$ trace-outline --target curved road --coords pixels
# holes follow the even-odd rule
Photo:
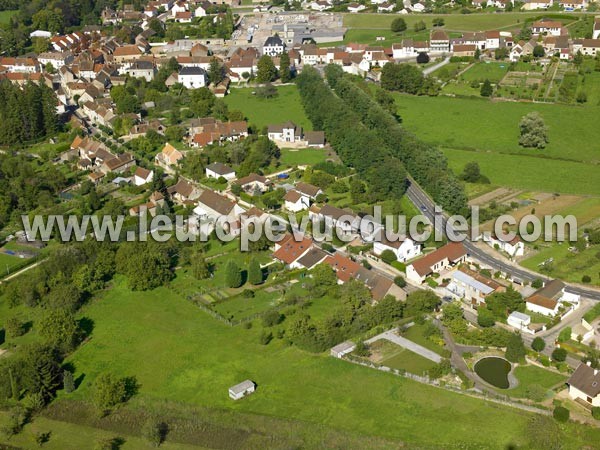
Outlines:
[[[469,254],[471,256],[495,269],[511,275],[525,281],[534,281],[537,277],[548,281],[548,278],[541,275],[507,263],[494,257],[478,248],[473,242],[467,239],[463,243]],[[434,219],[434,212],[435,204],[425,191],[410,177],[406,194],[413,204],[430,220],[432,224],[437,225],[436,229],[446,235],[447,219],[445,213],[440,216],[439,224],[435,224]],[[596,301],[600,301],[600,291],[591,289],[583,288],[576,285],[568,284],[569,291],[579,295]]]

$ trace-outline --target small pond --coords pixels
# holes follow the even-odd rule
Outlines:
[[[488,383],[496,387],[503,389],[509,388],[510,384],[508,379],[508,375],[511,370],[511,364],[506,359],[499,357],[486,357],[481,359],[475,364],[474,369],[478,376]]]

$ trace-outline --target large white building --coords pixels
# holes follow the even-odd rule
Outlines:
[[[421,254],[421,244],[418,243],[407,237],[407,238],[390,241],[384,239],[374,242],[373,247],[373,252],[377,255],[381,255],[384,251],[389,250],[395,254],[398,261],[405,262]]]
[[[188,89],[196,89],[201,88],[206,86],[207,82],[207,75],[205,70],[199,67],[182,67],[179,72],[178,77],[178,82]]]

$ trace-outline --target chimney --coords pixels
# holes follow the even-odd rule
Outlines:
[[[594,376],[596,376],[598,374],[599,370],[598,369],[594,369]]]
[[[586,364],[588,367],[591,367],[591,361],[587,361]]]

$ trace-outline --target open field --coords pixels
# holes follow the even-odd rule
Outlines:
[[[468,82],[477,81],[481,81],[487,79],[493,83],[499,82],[508,70],[509,62],[492,62],[488,63],[481,63],[475,64],[466,71],[460,76],[460,79]]]
[[[92,381],[102,371],[111,370],[120,375],[135,375],[140,385],[140,391],[135,401],[159,401],[163,399],[203,406],[321,423],[325,427],[344,429],[367,435],[376,435],[429,446],[447,446],[460,441],[489,448],[504,448],[509,442],[519,446],[525,442],[525,424],[530,414],[419,384],[322,355],[310,355],[276,339],[267,346],[258,344],[260,328],[229,327],[213,319],[164,287],[148,292],[131,292],[125,288],[122,281],[117,280],[113,289],[85,308],[82,313],[94,322],[94,329],[90,340],[68,359],[76,368],[76,377],[84,375],[81,387],[68,397],[79,399],[88,398]],[[257,393],[240,402],[232,402],[227,396],[227,387],[248,377],[258,383]],[[577,441],[566,444],[576,448],[584,439],[591,443],[600,438],[600,430],[582,429]],[[488,433],[472,433],[481,427],[485,427]],[[369,420],[365,420],[365,411],[369,411]],[[369,389],[357,389],[358,385]]]
[[[281,86],[277,88],[279,95],[272,99],[259,98],[252,94],[254,88],[234,88],[230,89],[230,93],[224,99],[230,110],[241,110],[247,118],[250,125],[255,125],[260,128],[273,124],[281,123],[290,120],[307,130],[312,130],[312,126],[305,114],[295,85]]]
[[[445,22],[445,29],[456,31],[480,31],[512,28],[521,28],[524,21],[544,16],[543,12],[536,12],[518,13],[511,12],[507,13],[490,13],[470,14],[466,15],[460,14],[414,14],[403,16],[410,31],[416,22],[423,20],[426,24],[428,29],[433,29],[432,19],[442,17]],[[384,29],[389,30],[392,21],[397,16],[393,14],[344,14],[344,26],[349,28],[370,29]],[[573,21],[575,17],[581,15],[576,13],[562,14],[565,22]]]
[[[444,153],[448,158],[451,168],[457,173],[461,173],[466,163],[474,161],[478,163],[483,174],[488,177],[493,185],[551,192],[600,195],[600,166],[576,162],[569,162],[525,156],[520,156],[489,152],[460,150],[443,148]]]

